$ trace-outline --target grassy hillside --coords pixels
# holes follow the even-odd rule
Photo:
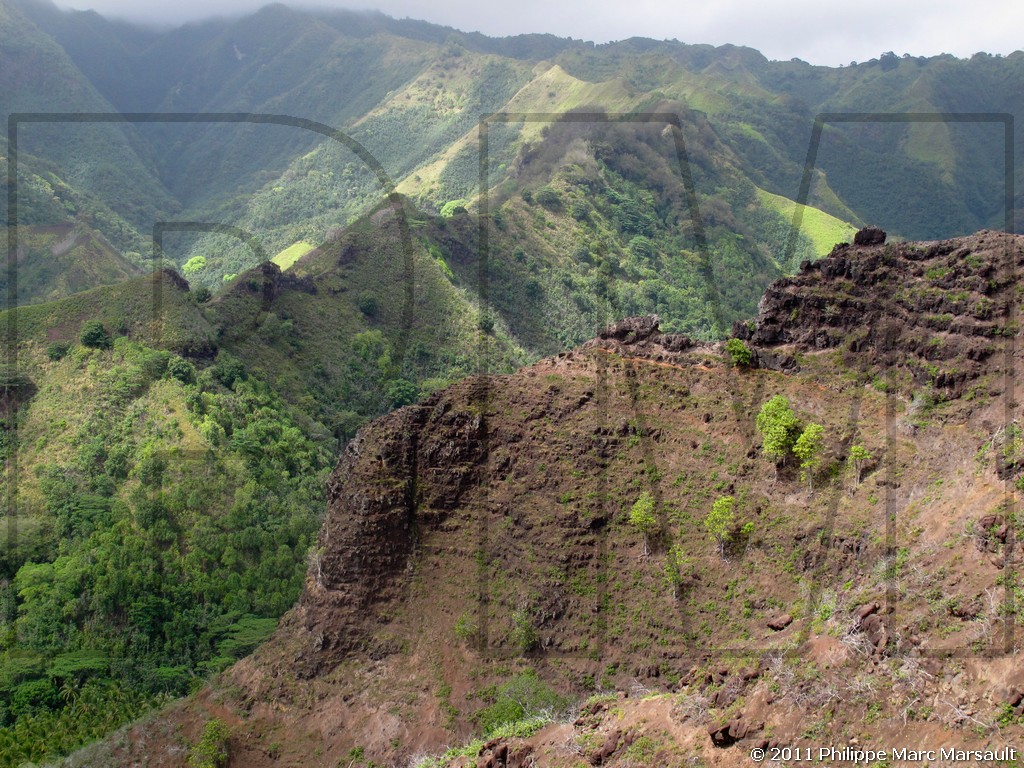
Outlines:
[[[199,311],[189,292],[187,283],[176,273],[165,269],[107,287],[95,288],[58,301],[12,309],[2,313],[3,325],[15,332],[19,351],[25,343],[41,348],[50,342],[74,343],[79,340],[82,327],[89,320],[99,321],[111,335],[124,335],[156,347],[202,358],[213,353],[214,347],[209,324]]]
[[[314,246],[304,241],[300,241],[283,250],[273,257],[272,261],[284,271],[293,266],[295,262],[314,249]]]
[[[814,256],[819,257],[826,255],[836,243],[852,242],[856,229],[851,224],[812,206],[803,206],[799,212],[800,232],[810,240]],[[785,219],[793,222],[797,213],[798,203],[786,198],[758,189],[757,194],[760,202],[778,213]]]
[[[142,273],[143,266],[122,256],[99,232],[85,226],[69,224],[46,227],[20,227],[18,235],[19,258],[15,274],[17,282],[17,303],[21,305],[49,301],[97,286],[114,284]],[[7,305],[7,290],[11,272],[7,271],[0,278],[0,306]],[[0,239],[7,240],[7,228],[0,228]]]

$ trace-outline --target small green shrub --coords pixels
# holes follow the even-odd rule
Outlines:
[[[570,214],[576,221],[586,221],[589,217],[590,209],[587,204],[580,200],[574,200],[570,207]]]
[[[626,757],[643,765],[653,765],[655,755],[658,746],[656,742],[648,736],[644,735],[636,739],[626,750]]]
[[[167,366],[167,374],[171,377],[179,381],[184,384],[191,384],[195,382],[196,376],[195,366],[189,361],[177,355],[173,355],[169,360]]]
[[[214,365],[211,370],[214,377],[224,386],[229,389],[233,388],[235,382],[245,377],[245,369],[241,360],[222,350],[218,354]]]
[[[513,629],[511,635],[511,640],[521,652],[525,654],[535,649],[539,643],[540,638],[533,623],[532,617],[528,611],[524,610],[518,610],[513,613],[512,619],[513,621]]]
[[[195,273],[202,270],[207,266],[207,262],[205,256],[194,256],[185,263],[182,269],[186,275]]]
[[[862,473],[866,463],[872,459],[872,454],[861,445],[852,445],[848,458],[849,465],[854,469],[857,485],[861,482]]]
[[[629,519],[632,526],[642,533],[644,545],[644,553],[649,554],[649,542],[650,536],[657,526],[658,522],[655,513],[655,504],[653,496],[648,492],[643,492],[631,509]]]
[[[64,358],[70,350],[70,345],[66,342],[54,342],[47,347],[47,356],[52,361],[58,361]]]
[[[1008,726],[1019,725],[1024,722],[1024,718],[1017,716],[1013,706],[1006,701],[1001,707],[998,713],[996,720],[999,725],[1004,727]]]
[[[486,737],[495,736],[502,732],[524,733],[543,724],[555,713],[567,706],[568,701],[538,677],[535,671],[529,670],[483,694],[483,698],[490,704],[475,715],[473,719]]]
[[[666,584],[670,588],[675,599],[680,599],[683,585],[690,573],[691,565],[690,558],[686,556],[685,551],[682,544],[677,544],[668,551],[666,560],[663,570],[663,574]]]
[[[467,213],[467,209],[468,201],[464,199],[457,199],[446,202],[440,209],[440,215],[445,218],[451,218],[456,215]]]
[[[807,480],[810,489],[813,490],[814,473],[820,464],[824,445],[824,426],[812,422],[800,435],[793,446],[793,452],[800,461],[800,465],[803,478]]]
[[[112,345],[111,337],[102,323],[97,320],[86,321],[82,328],[80,336],[80,341],[83,346],[101,349],[109,349]]]
[[[744,367],[749,366],[752,358],[752,353],[750,349],[741,339],[735,338],[731,338],[726,341],[725,346],[734,367]]]
[[[726,545],[729,541],[734,523],[734,508],[735,500],[731,495],[718,498],[713,504],[712,508],[706,517],[704,523],[705,529],[717,543],[720,554],[724,555]]]
[[[419,391],[415,384],[403,378],[399,378],[388,383],[386,393],[387,398],[393,408],[399,408],[415,402],[419,395]]]
[[[227,763],[229,753],[228,744],[229,732],[227,726],[220,720],[215,718],[210,720],[205,724],[201,738],[194,746],[190,752],[188,764],[190,768],[223,768]]]
[[[776,463],[776,477],[778,464],[784,461],[792,449],[800,430],[799,420],[793,411],[787,398],[782,395],[776,395],[763,405],[756,419],[756,426],[762,437],[762,450],[765,456]]]
[[[471,615],[467,613],[462,613],[457,620],[454,628],[454,632],[457,639],[463,642],[470,642],[476,638],[479,630],[476,622]]]
[[[368,291],[361,292],[357,300],[357,306],[360,312],[365,316],[370,318],[376,317],[379,311],[379,299],[375,293]]]
[[[560,210],[562,206],[562,200],[560,194],[554,189],[549,186],[543,186],[536,191],[534,198],[540,205],[549,210],[554,211]]]

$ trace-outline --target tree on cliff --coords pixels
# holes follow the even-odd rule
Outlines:
[[[851,447],[848,460],[854,471],[856,479],[856,484],[860,484],[864,468],[867,462],[873,458],[871,453],[861,445],[858,444]]]
[[[643,535],[644,555],[649,555],[649,538],[651,534],[657,527],[657,519],[654,512],[655,506],[653,496],[648,492],[644,492],[633,505],[630,514],[630,523]]]
[[[796,441],[799,430],[799,422],[787,398],[782,395],[776,395],[763,405],[756,418],[756,426],[762,437],[762,450],[765,456],[775,462],[777,479],[779,465],[785,462]]]
[[[718,498],[713,504],[712,508],[705,518],[704,525],[705,529],[712,537],[718,546],[719,554],[724,557],[726,545],[730,540],[734,523],[734,509],[735,501],[733,496],[726,496]]]
[[[800,461],[802,478],[807,480],[809,489],[813,491],[813,480],[815,471],[820,464],[824,445],[824,428],[821,424],[812,423],[807,426],[796,441],[793,447],[793,452]]]

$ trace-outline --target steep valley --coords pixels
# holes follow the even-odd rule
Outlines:
[[[10,251],[0,282],[0,498],[0,768],[140,766],[187,768],[465,768],[747,765],[756,747],[773,766],[807,761],[770,749],[813,749],[817,763],[898,764],[897,756],[817,758],[817,748],[995,749],[1018,743],[1024,723],[1017,505],[1024,486],[1024,436],[1017,382],[1021,320],[1021,171],[1024,53],[879,57],[837,68],[769,59],[750,48],[634,38],[601,44],[534,33],[501,39],[379,13],[269,5],[253,13],[158,30],[36,0],[0,0],[0,234]]]

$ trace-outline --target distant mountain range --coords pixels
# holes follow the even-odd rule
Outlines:
[[[879,113],[883,117],[863,123],[831,122],[824,126],[808,178],[807,203],[846,223],[880,225],[894,235],[919,239],[950,236],[1006,223],[1004,130],[1000,122],[889,122],[892,113],[1021,113],[1024,55],[914,58],[885,54],[869,62],[839,69],[768,60],[752,49],[635,39],[600,46],[541,34],[495,39],[421,22],[346,11],[296,11],[275,3],[244,19],[201,22],[161,33],[32,0],[4,0],[0,8],[0,111],[5,115],[24,112],[249,113],[281,115],[337,127],[380,163],[374,168],[340,143],[306,129],[276,125],[142,122],[118,125],[22,123],[19,129],[19,222],[31,225],[92,227],[138,265],[150,257],[153,225],[159,221],[204,221],[236,226],[255,235],[271,255],[301,243],[317,245],[384,197],[383,178],[428,213],[459,199],[475,213],[480,193],[478,126],[487,113],[532,114],[526,124],[506,116],[489,124],[488,177],[492,212],[501,212],[519,192],[549,185],[572,196],[560,174],[589,154],[605,176],[611,170],[586,124],[578,124],[584,146],[556,157],[542,129],[568,111],[677,115],[688,168],[679,167],[671,139],[651,145],[671,166],[656,171],[642,161],[617,174],[657,198],[662,191],[652,173],[688,171],[695,186],[692,210],[706,228],[706,245],[663,215],[642,233],[618,224],[607,234],[584,217],[558,217],[559,232],[534,232],[538,242],[517,247],[539,253],[556,240],[567,254],[581,253],[601,234],[613,262],[626,260],[633,236],[650,237],[666,287],[642,309],[661,311],[670,326],[710,334],[708,323],[676,308],[666,295],[681,286],[679,251],[700,251],[717,263],[722,249],[740,249],[744,275],[756,274],[757,289],[734,292],[731,266],[720,280],[727,320],[749,313],[766,281],[793,268],[800,258],[827,253],[838,223],[811,210],[805,214],[804,239],[787,250],[785,232],[804,177],[815,116],[821,113]],[[250,246],[230,236],[208,234],[170,238],[163,254],[179,266],[201,254],[206,264],[187,277],[212,289],[260,260]],[[49,297],[28,281],[18,290],[21,303]],[[645,282],[612,264],[613,280],[629,287]],[[121,268],[104,262],[89,279],[120,278]],[[615,135],[604,143],[630,151],[631,138]],[[49,258],[25,238],[28,261]],[[526,157],[544,157],[543,168],[523,169]]]

